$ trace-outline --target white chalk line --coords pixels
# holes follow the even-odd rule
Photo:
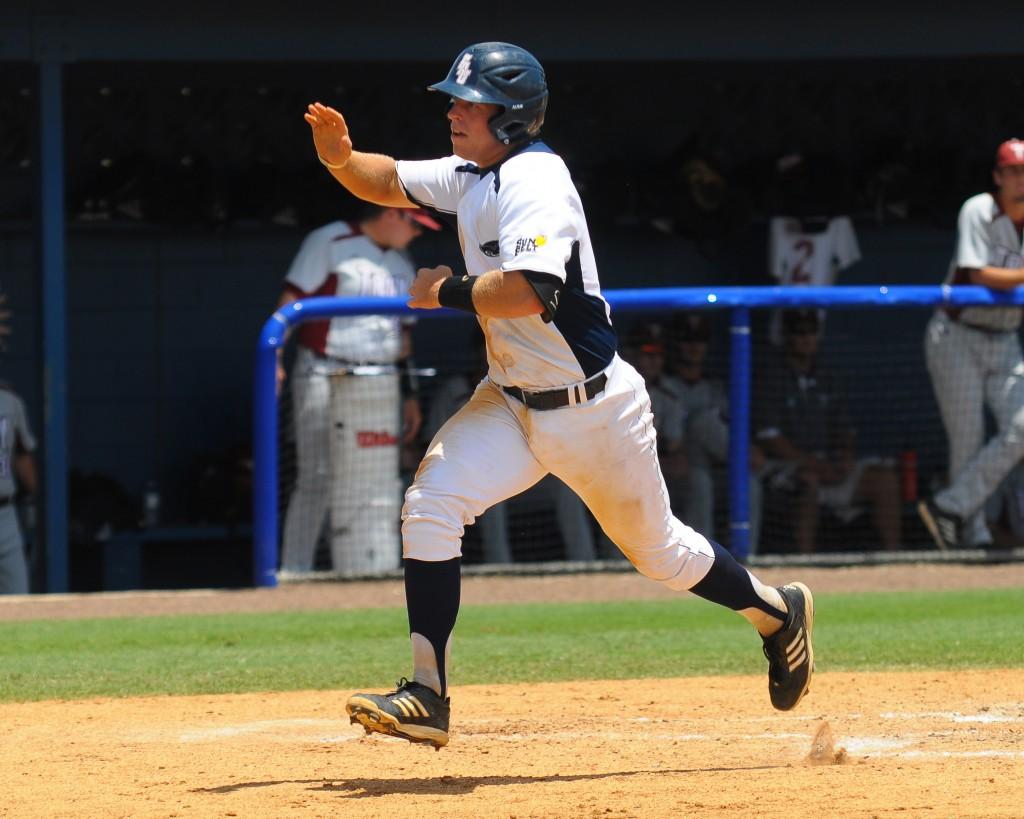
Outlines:
[[[178,741],[185,743],[210,742],[240,736],[260,735],[266,738],[280,738],[286,741],[349,741],[359,737],[334,733],[340,731],[345,731],[349,725],[348,720],[336,720],[297,718],[281,720],[268,720],[221,726],[197,727],[178,734]],[[331,735],[323,736],[319,731],[314,735],[294,733],[296,729],[331,729]]]
[[[176,734],[181,743],[215,742],[240,736],[259,737],[272,741],[332,744],[359,740],[365,735],[342,720],[298,719],[268,720],[193,729]],[[955,729],[894,737],[878,736],[837,736],[833,744],[852,757],[917,759],[992,758],[1024,759],[1024,750],[1013,750],[999,746],[963,751],[920,748],[939,739],[955,739],[959,734]],[[501,719],[488,718],[467,721],[468,733],[453,732],[460,744],[515,743],[565,741],[601,741],[621,743],[638,740],[636,732],[607,730],[543,731],[528,732],[472,731],[473,727],[504,724]],[[793,745],[801,754],[810,748],[813,732],[772,732],[733,734],[714,734],[687,732],[651,731],[638,738],[645,742],[668,743],[700,743],[767,742]],[[976,722],[989,723],[1007,723],[1021,721],[1018,717],[992,711],[975,714],[956,712],[886,712],[879,715],[883,719],[942,719],[957,724]],[[625,720],[632,723],[649,724],[668,721],[639,717]],[[831,716],[834,724],[864,715]],[[825,717],[799,717],[802,722],[821,723]]]
[[[894,720],[914,720],[935,719],[946,720],[956,723],[1024,723],[1024,703],[1009,703],[991,707],[986,712],[972,713],[965,713],[954,711],[886,712],[879,713],[878,718]],[[840,719],[844,721],[853,721],[871,717],[862,713],[852,713],[839,716],[823,715],[803,715],[781,714],[746,718],[748,722],[770,722],[774,723],[786,721],[815,723],[830,719]],[[645,722],[649,718],[634,718],[634,721]]]
[[[990,712],[971,714],[965,714],[958,712],[949,712],[936,711],[932,712],[884,712],[879,715],[882,719],[905,720],[938,719],[951,721],[955,723],[980,723],[984,724],[1007,723],[1024,723],[1024,713],[1012,714],[996,712]]]

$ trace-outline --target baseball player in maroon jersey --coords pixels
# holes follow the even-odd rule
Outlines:
[[[928,323],[925,338],[926,362],[949,441],[949,486],[917,506],[922,519],[940,549],[991,545],[992,539],[984,519],[983,504],[1024,455],[1024,366],[1018,333],[1022,312],[1017,306],[997,307],[940,308]],[[998,289],[1011,289],[1024,284],[1024,140],[1010,139],[998,146],[993,173],[994,190],[969,197],[959,212],[957,243],[946,280],[950,284],[976,284]],[[998,432],[985,443],[983,410],[987,404],[995,419]]]
[[[659,463],[649,395],[640,374],[617,355],[617,339],[599,283],[595,257],[581,201],[564,162],[540,137],[548,96],[544,69],[528,51],[508,43],[488,42],[469,46],[458,55],[446,79],[430,87],[450,99],[447,111],[453,155],[437,160],[407,162],[354,150],[344,116],[323,104],[310,104],[306,116],[319,157],[339,183],[360,198],[395,207],[425,206],[456,221],[466,269],[457,273],[445,266],[419,269],[410,289],[409,306],[424,309],[447,307],[475,314],[485,335],[489,370],[469,400],[435,435],[406,494],[402,515],[407,609],[412,643],[413,675],[388,694],[356,693],[346,703],[351,719],[374,731],[440,747],[449,742],[448,658],[460,600],[462,531],[483,511],[553,473],[582,498],[609,537],[641,573],[677,591],[688,591],[741,613],[761,634],[769,664],[769,693],[775,708],[792,709],[807,691],[813,666],[811,593],[802,583],[773,588],[760,582],[725,550],[673,517]]]
[[[296,435],[297,479],[285,518],[281,569],[288,574],[311,571],[315,550],[328,510],[331,522],[332,567],[338,572],[371,573],[398,567],[399,442],[414,439],[422,421],[416,396],[400,397],[399,375],[394,365],[411,354],[410,328],[395,316],[359,315],[305,323],[297,329],[298,349],[292,375],[292,393]],[[336,221],[316,229],[306,237],[287,274],[278,306],[309,296],[395,296],[405,293],[413,276],[412,266],[402,251],[426,229],[437,230],[441,225],[423,211],[371,206],[357,222]],[[279,362],[278,380],[284,376]]]

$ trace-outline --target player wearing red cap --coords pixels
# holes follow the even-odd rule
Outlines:
[[[1022,312],[1017,306],[946,308],[937,310],[927,326],[925,341],[926,361],[949,440],[949,487],[918,504],[921,517],[940,548],[987,546],[992,540],[984,519],[984,503],[1024,455],[1024,364],[1018,334]],[[957,244],[946,281],[951,284],[975,284],[1008,291],[1024,283],[1024,141],[1010,138],[998,147],[993,172],[994,190],[970,197],[959,213]],[[995,418],[998,433],[984,442],[984,408],[986,403]]]
[[[417,436],[422,418],[415,395],[400,396],[399,376],[395,364],[411,355],[410,327],[391,315],[358,315],[305,323],[296,330],[298,349],[291,379],[297,463],[296,483],[285,518],[281,569],[292,574],[310,571],[325,518],[330,511],[332,564],[336,571],[363,575],[399,567],[399,443]],[[415,274],[405,250],[425,229],[439,230],[441,225],[422,209],[368,206],[354,222],[335,221],[311,232],[305,239],[286,276],[278,307],[308,296],[370,297],[405,294]],[[278,379],[285,374],[279,363]],[[335,479],[346,474],[350,480]]]

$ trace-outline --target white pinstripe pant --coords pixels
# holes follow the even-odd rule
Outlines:
[[[967,520],[965,538],[967,545],[992,541],[984,519],[983,504],[1024,455],[1024,359],[1016,332],[990,333],[970,328],[937,311],[928,324],[925,337],[926,361],[949,441],[950,457],[950,486],[935,496],[940,507]],[[997,434],[984,442],[984,408],[986,404],[996,420]]]
[[[641,573],[676,590],[689,589],[706,575],[715,557],[706,538],[673,517],[659,464],[650,400],[642,378],[631,365],[616,357],[607,370],[608,380],[605,391],[586,403],[554,410],[531,410],[485,378],[466,405],[442,426],[431,443],[406,496],[403,517],[404,556],[423,561],[445,561],[460,555],[463,529],[490,506],[525,490],[550,471],[577,493],[597,519],[603,530]]]

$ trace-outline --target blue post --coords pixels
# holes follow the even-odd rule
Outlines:
[[[66,325],[64,177],[62,94],[62,61],[53,57],[44,57],[39,63],[39,163],[40,167],[36,243],[42,309],[43,395],[43,485],[45,518],[46,590],[52,594],[68,591],[67,412],[67,374]]]
[[[279,312],[275,313],[264,325],[257,350],[254,378],[254,465],[253,582],[256,587],[273,587],[277,585],[278,501],[278,422],[276,384],[276,358],[278,349],[284,344],[287,325]]]
[[[750,556],[749,476],[750,382],[751,362],[750,310],[756,308],[815,306],[842,306],[868,309],[940,305],[1024,305],[1024,287],[1002,292],[978,286],[873,286],[676,288],[612,290],[603,293],[614,310],[633,311],[705,308],[731,310],[730,437],[729,465],[731,546],[733,554],[742,561]],[[276,586],[278,477],[277,448],[277,406],[275,384],[275,358],[288,328],[307,320],[362,314],[407,314],[413,312],[399,297],[351,298],[313,297],[282,307],[264,324],[256,359],[254,398],[254,572],[256,586]],[[438,310],[432,316],[459,315],[456,311]]]
[[[730,401],[729,478],[730,550],[735,557],[742,562],[749,558],[751,532],[749,506],[749,457],[751,345],[750,309],[746,307],[736,307],[731,311],[730,336]]]
[[[285,345],[288,328],[309,320],[330,318],[337,315],[356,315],[366,313],[411,313],[404,300],[396,297],[340,298],[314,297],[283,306],[266,321],[261,331],[254,368],[253,433],[254,480],[253,491],[253,584],[258,587],[273,587],[277,585],[278,537],[278,410],[276,388],[276,352]]]

